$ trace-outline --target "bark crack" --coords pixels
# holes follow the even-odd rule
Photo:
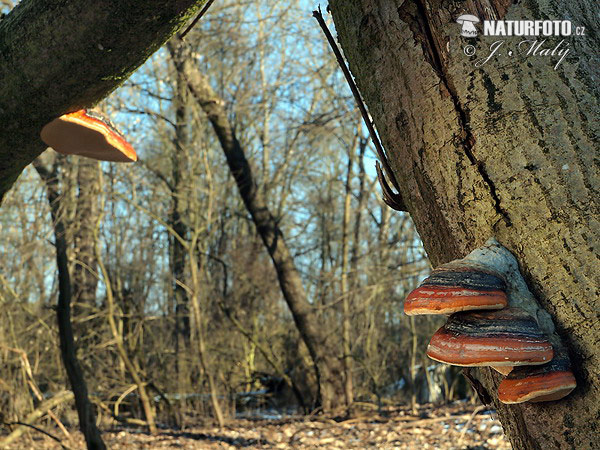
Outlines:
[[[477,159],[473,151],[474,145],[476,141],[470,126],[470,121],[468,112],[464,107],[461,102],[456,89],[447,70],[440,44],[434,35],[427,10],[425,0],[415,0],[416,14],[412,15],[406,10],[399,10],[400,17],[407,23],[417,38],[421,43],[427,58],[446,89],[452,101],[458,118],[458,122],[461,130],[461,139],[460,144],[469,160],[476,168],[488,188],[493,201],[495,211],[501,216],[508,227],[512,226],[512,222],[506,209],[502,206],[496,186],[486,170],[485,163]]]

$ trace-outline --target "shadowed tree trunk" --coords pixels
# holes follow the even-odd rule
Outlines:
[[[38,173],[45,184],[52,217],[54,224],[54,228],[59,289],[58,301],[56,310],[59,333],[61,355],[74,396],[81,430],[85,438],[87,448],[91,450],[102,450],[106,448],[96,424],[96,416],[92,405],[89,400],[87,388],[81,367],[77,359],[71,320],[71,310],[72,288],[68,265],[67,242],[65,235],[66,228],[60,214],[60,194],[58,186],[58,175],[55,162],[51,171],[46,169],[40,161],[36,160],[34,164]]]
[[[292,314],[299,333],[307,347],[313,362],[318,383],[317,403],[327,412],[344,406],[343,369],[335,348],[331,346],[306,295],[301,278],[275,218],[271,213],[261,192],[257,186],[250,166],[240,143],[236,137],[224,107],[224,102],[212,89],[207,79],[192,63],[191,59],[185,59],[177,69],[185,75],[190,91],[207,116],[215,131],[244,203],[254,222],[258,232],[273,262],[284,298]],[[178,39],[175,45],[185,45]]]
[[[19,3],[0,23],[0,123],[4,124],[0,132],[0,201],[25,167],[46,148],[39,138],[41,127],[53,119],[67,112],[94,105],[127,79],[129,75],[153,53],[204,4],[204,0],[100,0],[96,1],[26,0]]]
[[[407,205],[434,266],[465,254],[493,236],[515,254],[531,290],[553,317],[570,350],[579,387],[567,399],[557,402],[508,406],[497,403],[496,388],[501,376],[485,368],[474,373],[492,397],[513,448],[593,448],[600,440],[600,358],[599,335],[600,237],[599,92],[600,65],[597,56],[600,6],[593,0],[570,2],[546,2],[527,0],[515,5],[503,0],[470,0],[466,2],[415,0],[330,0],[330,6],[342,48],[380,134]],[[461,38],[456,18],[465,12],[486,19],[572,19],[574,26],[586,26],[586,35],[563,38],[571,53],[555,68],[560,55],[507,54],[509,49],[518,49],[519,42],[534,38],[481,36],[476,39]],[[490,45],[501,39],[505,49],[485,64],[475,63],[490,54]],[[561,37],[548,37],[542,45],[553,50]]]

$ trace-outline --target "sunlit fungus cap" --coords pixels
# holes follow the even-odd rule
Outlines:
[[[526,402],[538,402],[558,400],[568,395],[576,386],[576,380],[571,370],[569,358],[564,349],[555,350],[555,356],[550,363],[538,366],[524,366],[516,368],[500,383],[498,390],[498,398],[502,403],[511,404]]]
[[[420,286],[411,292],[404,301],[404,312],[408,315],[431,314],[449,314],[462,311],[475,310],[495,310],[503,308],[507,305],[506,284],[502,277],[490,271],[486,271],[479,267],[474,267],[459,260],[441,266],[433,271],[431,275],[422,282]]]
[[[497,311],[463,312],[453,314],[445,325],[434,334],[427,349],[427,354],[430,358],[444,363],[461,366],[512,366],[545,364],[553,358],[553,348],[548,339],[539,328],[535,320],[523,310],[511,307]]]
[[[41,131],[41,139],[57,152],[69,155],[78,155],[103,161],[124,162],[132,162],[137,161],[137,155],[133,148],[105,115],[96,110],[83,109],[78,111],[64,115],[52,121],[43,127]]]

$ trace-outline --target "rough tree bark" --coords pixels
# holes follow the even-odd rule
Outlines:
[[[215,93],[206,77],[195,67],[190,59],[186,59],[181,62],[182,66],[177,69],[185,75],[191,93],[204,111],[212,125],[218,138],[230,169],[238,187],[242,199],[272,260],[284,298],[291,312],[298,330],[307,347],[313,362],[318,383],[317,403],[324,411],[332,411],[344,406],[343,368],[334,348],[319,325],[317,316],[308,300],[299,274],[276,219],[269,210],[266,200],[258,188],[244,151],[234,132],[233,127],[229,121],[223,100]],[[178,45],[185,45],[178,40]]]
[[[96,1],[22,0],[0,23],[0,121],[3,125],[0,131],[0,200],[26,166],[46,148],[39,138],[39,133],[43,125],[66,112],[93,105],[117,87],[201,7],[205,0],[100,0]]]
[[[563,338],[568,343],[579,386],[565,401],[515,406],[498,405],[495,390],[500,377],[485,368],[476,373],[493,399],[513,448],[594,448],[600,440],[600,353],[599,338],[600,234],[599,91],[600,65],[595,51],[600,47],[600,7],[595,0],[560,2],[525,0],[516,4],[503,0],[470,0],[463,2],[436,0],[330,0],[330,6],[342,48],[379,131],[412,216],[434,266],[464,255],[493,235],[515,254],[530,288],[553,317]],[[490,45],[502,37],[461,38],[455,18],[464,13],[475,14],[481,19],[572,19],[574,26],[586,26],[587,35],[565,38],[572,51],[555,71],[558,56],[496,55],[489,63],[477,66],[473,63],[490,53]],[[506,37],[506,50],[523,40],[536,38]],[[463,53],[466,44],[474,45],[477,54],[470,58]],[[562,38],[548,38],[543,47],[553,49]]]

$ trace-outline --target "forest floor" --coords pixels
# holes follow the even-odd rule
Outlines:
[[[494,411],[464,404],[439,407],[422,406],[416,415],[411,414],[410,409],[396,408],[383,414],[371,413],[352,419],[338,421],[317,416],[312,418],[298,417],[274,420],[254,419],[237,419],[229,421],[224,429],[209,426],[189,428],[184,431],[164,429],[153,436],[135,429],[113,428],[102,434],[109,449],[284,449],[288,448],[299,449],[361,449],[366,448],[389,449],[511,449]],[[79,432],[72,432],[70,440],[60,436],[64,447],[43,434],[32,431],[7,447],[7,449],[82,449],[86,446]],[[56,430],[46,430],[58,437],[60,432]]]

